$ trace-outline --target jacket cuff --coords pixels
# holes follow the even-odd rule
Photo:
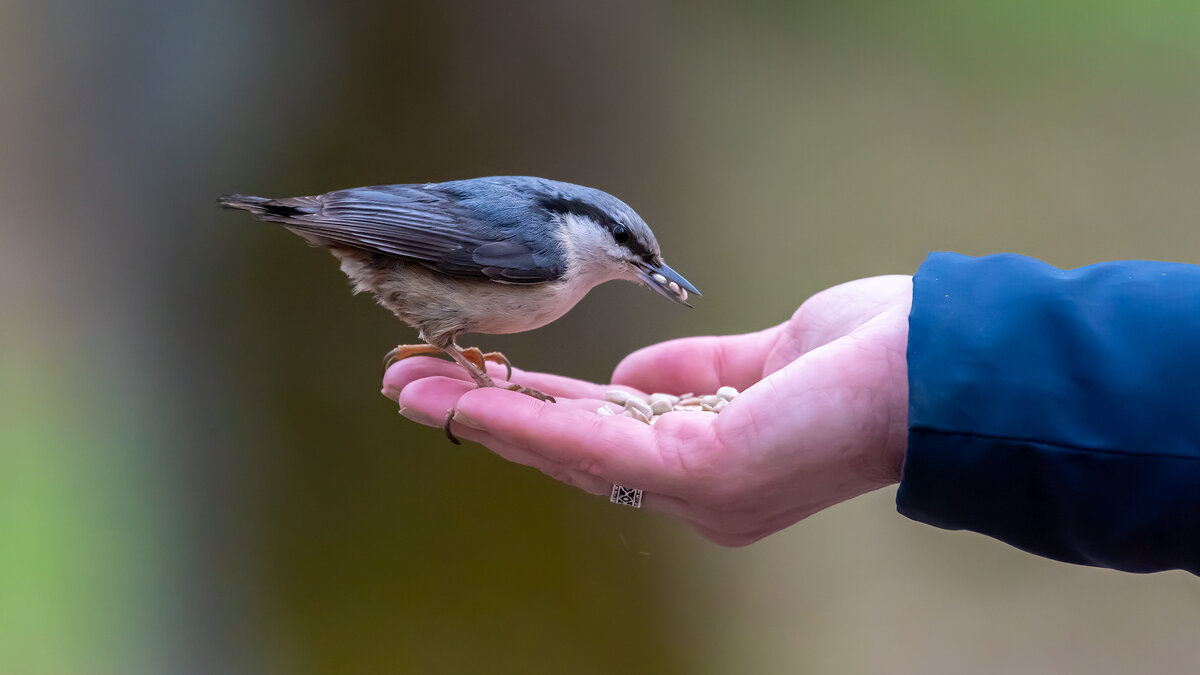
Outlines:
[[[993,536],[1026,551],[1063,561],[1140,572],[1179,568],[1200,574],[1200,402],[1200,267],[1166,263],[1109,263],[1065,271],[1025,257],[1004,255],[975,258],[937,252],[929,257],[915,276],[908,349],[909,395],[909,442],[897,500],[898,511],[910,518],[946,529],[966,529]]]

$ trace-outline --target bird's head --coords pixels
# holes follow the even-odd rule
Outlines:
[[[621,278],[640,282],[667,298],[690,307],[687,301],[689,293],[701,295],[694,286],[665,263],[653,232],[634,210],[618,199],[602,191],[577,185],[547,181],[554,189],[539,193],[534,197],[536,207],[545,211],[551,232],[559,241],[566,253],[566,276],[599,281]]]

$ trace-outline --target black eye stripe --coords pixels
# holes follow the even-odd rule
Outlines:
[[[543,194],[538,197],[537,201],[540,206],[548,211],[579,216],[588,218],[599,224],[611,233],[617,243],[626,247],[635,255],[649,259],[652,255],[643,241],[634,237],[629,227],[617,221],[603,209],[577,198],[568,198],[561,194]],[[618,231],[624,232],[624,236],[618,237]]]
[[[574,198],[569,199],[562,196],[545,195],[539,199],[540,205],[548,211],[571,214],[589,218],[610,230],[617,223],[603,209]]]

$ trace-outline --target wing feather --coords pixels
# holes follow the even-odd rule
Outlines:
[[[517,234],[519,223],[499,227],[455,195],[439,189],[435,184],[382,186],[335,191],[323,195],[254,202],[252,210],[263,219],[281,223],[291,230],[336,244],[415,261],[445,274],[510,283],[539,283],[561,278],[563,270],[542,252],[523,242]]]

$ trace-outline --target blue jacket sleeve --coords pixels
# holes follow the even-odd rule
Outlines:
[[[1200,266],[1155,262],[1112,262],[1066,271],[1015,254],[973,258],[941,253],[931,255],[915,275],[908,350],[909,392],[908,447],[897,502],[899,511],[910,518],[947,529],[966,529],[990,535],[1029,552],[1063,561],[1141,573],[1180,568],[1200,575]]]

